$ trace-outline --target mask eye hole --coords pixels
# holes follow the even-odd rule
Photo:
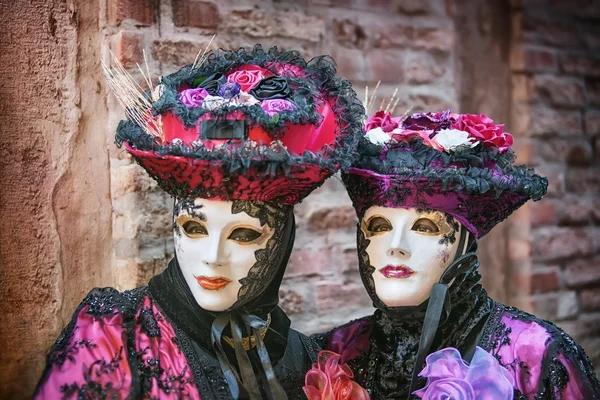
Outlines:
[[[204,237],[208,236],[208,232],[204,224],[194,220],[188,220],[180,224],[180,225],[187,237],[196,238]]]
[[[440,234],[440,228],[435,222],[428,218],[418,218],[413,224],[411,230],[423,234],[432,235],[436,235]]]
[[[365,225],[366,231],[368,237],[376,235],[381,235],[394,229],[390,221],[386,218],[380,215],[374,215],[369,218],[364,225]]]
[[[239,227],[232,230],[227,239],[237,242],[241,244],[249,244],[253,243],[262,237],[263,233],[255,229],[248,227]]]

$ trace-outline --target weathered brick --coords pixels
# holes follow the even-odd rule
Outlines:
[[[556,206],[553,200],[547,198],[538,202],[534,202],[530,204],[531,214],[531,225],[535,226],[553,224],[557,221],[557,213]]]
[[[582,120],[581,112],[577,110],[561,110],[541,105],[537,105],[532,108],[530,135],[551,135],[566,136],[579,135],[583,133]]]
[[[352,303],[354,307],[371,305],[371,301],[367,294],[365,288],[361,285],[353,283],[344,283],[337,281],[321,281],[316,284],[315,291],[317,310],[319,314],[331,310],[342,309]]]
[[[571,318],[577,315],[579,311],[579,305],[576,291],[571,291],[569,292],[559,292],[533,296],[532,301],[533,313],[537,316],[543,319],[554,320],[566,319]]]
[[[197,54],[205,49],[211,39],[209,38],[204,42],[174,41],[164,40],[154,41],[152,49],[152,54],[154,58],[166,64],[179,67],[193,63],[196,58]]]
[[[591,136],[600,136],[600,110],[596,109],[591,110],[587,110],[584,115],[584,130],[586,135]]]
[[[311,248],[295,248],[291,255],[286,272],[286,276],[290,277],[301,276],[320,276],[333,274],[337,267],[332,261],[333,256],[330,248],[313,249]]]
[[[600,104],[600,80],[592,79],[586,79],[586,91],[587,99],[588,103],[592,105],[599,106]]]
[[[144,35],[138,32],[122,31],[115,36],[113,43],[113,51],[116,57],[124,67],[130,69],[136,67],[136,64],[141,64],[143,61]]]
[[[107,3],[107,11],[109,23],[114,25],[118,25],[126,19],[131,19],[136,21],[139,25],[148,26],[154,24],[156,21],[158,10],[158,1],[154,0],[109,0]]]
[[[303,309],[303,297],[297,292],[293,290],[279,290],[279,297],[280,299],[279,306],[289,315],[301,313]]]
[[[409,53],[403,57],[404,70],[406,83],[413,85],[416,84],[423,84],[432,82],[444,75],[450,66],[442,60],[442,63],[432,54],[425,52],[420,52],[418,53]]]
[[[313,42],[319,42],[325,33],[325,23],[321,18],[297,12],[273,10],[267,11],[253,9],[251,10],[233,10],[223,19],[221,28],[225,30],[230,34],[245,35],[255,38],[277,36],[287,38],[291,38]]]
[[[536,47],[525,45],[517,46],[512,47],[510,54],[510,66],[512,71],[519,72],[558,72],[558,58],[554,50],[542,47]]]
[[[592,145],[589,138],[581,137],[568,138],[570,139],[562,138],[541,139],[536,141],[537,146],[536,155],[549,162],[563,162],[573,166],[589,166],[594,160],[594,154]]]
[[[331,55],[336,62],[337,66],[337,71],[339,75],[353,82],[353,84],[370,82],[367,76],[368,65],[368,61],[363,51],[356,49],[351,49],[338,46],[334,46],[330,51]]]
[[[535,229],[532,236],[532,251],[533,259],[537,261],[549,261],[563,259],[569,259],[576,257],[588,256],[594,254],[596,250],[595,236],[597,233],[594,229],[578,228],[554,227],[544,227]]]
[[[593,77],[600,77],[600,58],[595,55],[572,53],[567,54],[562,54],[560,60],[562,71],[568,74]]]
[[[596,257],[595,258],[583,259],[579,259],[568,262],[563,275],[565,283],[570,287],[578,287],[600,283],[600,258]]]
[[[455,35],[454,31],[451,27],[435,26],[418,26],[396,23],[379,22],[370,26],[367,31],[372,47],[385,49],[392,48],[412,48],[445,53],[452,51],[454,45]]]
[[[157,187],[156,182],[147,174],[143,168],[136,164],[131,164],[111,169],[111,195],[115,198],[120,197],[129,192],[146,192]]]
[[[594,195],[600,193],[600,168],[596,167],[592,167],[588,168],[569,168],[566,176],[567,188],[570,191],[578,193]]]
[[[596,207],[593,201],[590,197],[570,194],[563,198],[555,200],[556,206],[558,223],[561,225],[589,225],[594,218],[593,214]]]
[[[581,306],[583,311],[596,311],[600,310],[600,288],[595,288],[593,289],[588,289],[580,291],[580,300]]]
[[[547,3],[550,5],[550,12],[557,15],[561,15],[565,19],[571,16],[579,17],[587,19],[600,19],[600,9],[595,1],[585,0],[573,0],[569,1],[559,0],[551,0]]]
[[[535,267],[531,275],[531,293],[534,294],[541,293],[545,293],[557,290],[559,287],[559,268],[560,267],[556,266],[551,267]]]
[[[352,229],[356,227],[357,220],[355,211],[353,207],[349,205],[343,205],[345,206],[333,207],[327,207],[314,210],[307,218],[307,223],[308,229],[315,230],[340,229]]]
[[[552,196],[558,196],[564,193],[565,187],[566,168],[564,165],[556,163],[552,164],[548,163],[544,163],[536,167],[536,172],[542,176],[548,177],[548,184],[547,195]]]
[[[552,75],[535,75],[533,82],[537,98],[548,100],[550,104],[561,107],[582,107],[585,101],[584,96],[585,91],[583,79],[578,78],[564,77],[560,77]]]
[[[367,80],[371,82],[381,81],[382,83],[399,84],[405,81],[403,59],[404,53],[396,50],[392,50],[372,49],[367,56]]]
[[[175,26],[182,27],[190,27],[210,29],[216,29],[220,22],[220,17],[218,9],[215,4],[201,1],[179,0],[172,0],[173,20]]]
[[[568,47],[574,47],[579,46],[581,42],[576,32],[568,21],[564,21],[546,18],[536,15],[529,10],[525,10],[522,14],[522,28],[524,42],[545,45]]]
[[[595,50],[600,48],[600,30],[597,24],[584,23],[580,23],[578,28],[578,34],[581,39],[583,43],[588,49]]]
[[[346,18],[341,20],[334,19],[332,28],[334,37],[338,43],[348,47],[365,48],[367,41],[367,37],[364,28],[357,22]]]

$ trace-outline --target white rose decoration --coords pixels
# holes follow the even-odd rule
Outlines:
[[[390,135],[387,133],[383,131],[381,127],[377,127],[368,131],[365,135],[365,136],[371,143],[380,145],[383,144],[387,143],[390,139]]]
[[[204,99],[202,103],[202,108],[204,108],[212,111],[213,110],[220,108],[229,104],[229,100],[222,98],[224,97],[217,96],[207,95]]]
[[[474,139],[469,137],[468,133],[464,131],[453,129],[444,129],[439,131],[437,135],[430,140],[433,142],[435,142],[441,146],[447,152],[455,151],[458,147],[462,146],[466,146],[473,147],[477,145],[477,142],[474,142]]]

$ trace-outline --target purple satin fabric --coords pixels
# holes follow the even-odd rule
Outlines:
[[[64,395],[62,388],[75,385],[81,387],[87,384],[87,378],[92,378],[94,382],[106,387],[112,386],[109,398],[127,398],[132,388],[132,376],[127,357],[127,335],[123,325],[122,314],[118,313],[100,318],[96,318],[86,312],[89,306],[85,306],[78,314],[74,331],[65,350],[69,355],[62,364],[53,363],[47,378],[37,392],[36,399],[61,399]],[[185,357],[173,341],[175,333],[173,328],[155,305],[146,297],[137,312],[135,320],[139,321],[140,310],[151,307],[160,330],[160,335],[151,336],[141,328],[139,322],[135,323],[135,351],[140,354],[145,367],[151,368],[157,371],[151,382],[152,387],[149,393],[152,398],[165,399],[177,399],[184,395],[188,398],[200,400],[200,396],[195,386],[192,373]],[[160,379],[164,387],[172,376],[183,377],[178,381],[185,382],[182,390],[167,393],[158,387]]]

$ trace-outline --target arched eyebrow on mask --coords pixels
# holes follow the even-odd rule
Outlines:
[[[206,214],[200,211],[204,206],[203,204],[195,204],[195,199],[185,199],[175,203],[174,210],[174,216],[179,215],[184,212],[188,215],[197,218],[202,221],[208,220]]]

